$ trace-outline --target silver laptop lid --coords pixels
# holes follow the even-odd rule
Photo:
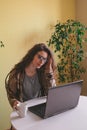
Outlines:
[[[57,114],[68,110],[77,106],[79,100],[80,92],[81,94],[81,89],[83,81],[84,80],[81,80],[77,81],[70,83],[60,86],[54,87],[49,89],[48,94],[46,108],[45,114],[45,118],[52,116]]]

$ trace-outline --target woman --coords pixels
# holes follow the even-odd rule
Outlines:
[[[23,102],[31,99],[34,98],[47,95],[48,89],[50,87],[52,87],[56,85],[55,83],[54,74],[54,67],[55,69],[53,57],[51,52],[47,47],[45,44],[41,43],[42,44],[37,44],[31,48],[19,63],[14,66],[14,67],[7,76],[5,82],[7,93],[8,99],[12,107],[17,109],[17,105],[19,102]]]

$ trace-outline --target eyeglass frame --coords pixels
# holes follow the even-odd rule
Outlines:
[[[37,54],[39,60],[40,59],[42,62],[43,60],[45,64],[47,62],[47,58],[45,58],[39,54]]]

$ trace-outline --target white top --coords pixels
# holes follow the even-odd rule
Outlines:
[[[13,127],[17,130],[50,130],[48,129],[53,130],[87,130],[87,97],[85,96],[80,96],[80,99],[78,104],[75,108],[70,110],[54,116],[50,117],[46,119],[43,119],[32,113],[28,111],[26,117],[22,118],[20,118],[18,114],[16,112],[12,112],[11,115],[11,122]],[[33,106],[31,105],[37,104],[37,102],[41,103],[41,101],[42,100],[43,103],[44,101],[45,103],[46,99],[33,99],[33,100],[28,101],[29,105],[27,106]]]

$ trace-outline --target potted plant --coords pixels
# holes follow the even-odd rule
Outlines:
[[[58,22],[54,27],[54,31],[51,36],[48,42],[49,47],[50,46],[53,46],[54,52],[56,53],[58,60],[57,64],[58,78],[58,82],[62,83],[65,82],[70,82],[74,81],[78,79],[80,79],[80,74],[84,72],[85,72],[85,68],[82,66],[82,62],[84,58],[84,46],[86,41],[87,43],[87,38],[85,36],[86,30],[87,32],[87,27],[78,21],[74,20],[67,20],[66,22],[62,23]]]
[[[4,45],[2,41],[0,41],[0,47],[4,47]]]

